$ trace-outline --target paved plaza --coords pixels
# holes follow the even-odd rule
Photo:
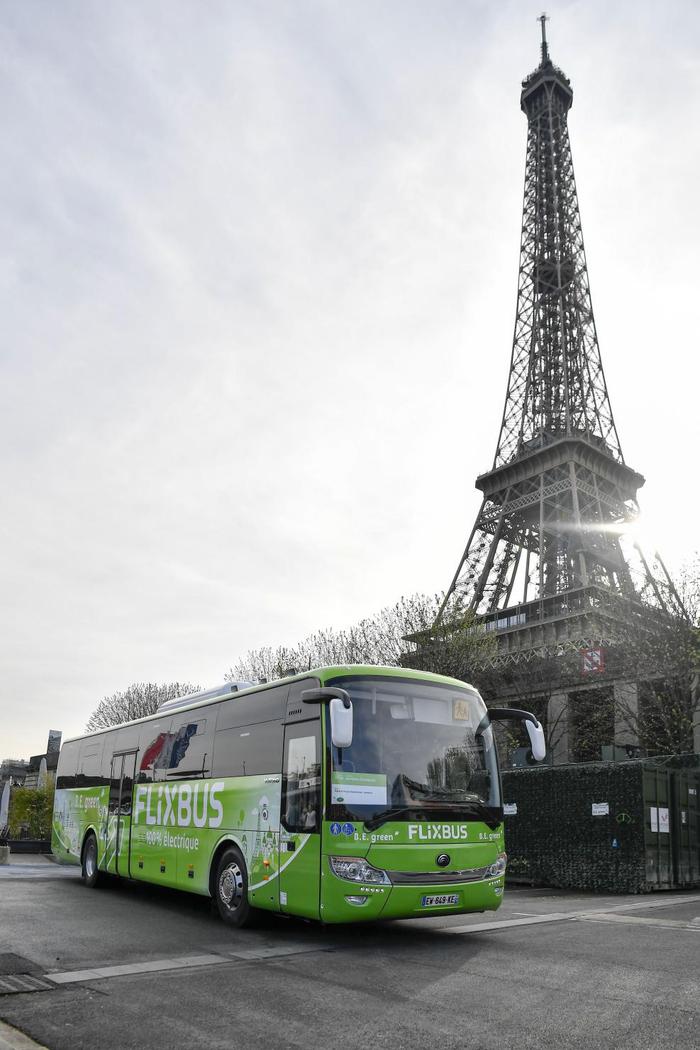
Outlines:
[[[498,1048],[557,1047],[673,1048],[695,1046],[700,1028],[700,893],[674,893],[644,897],[607,897],[513,887],[498,913],[347,927],[325,927],[267,915],[256,929],[235,932],[221,925],[206,900],[141,884],[115,883],[94,891],[85,889],[76,873],[41,857],[13,858],[13,864],[0,870],[0,931],[0,1047],[29,1047],[28,1038],[52,1050],[84,1047],[123,1050],[185,1044],[190,1048],[270,1048],[327,1045],[339,1048]]]

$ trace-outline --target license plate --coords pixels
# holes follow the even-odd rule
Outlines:
[[[443,894],[441,895],[431,895],[422,897],[421,904],[423,907],[444,906],[455,905],[459,903],[459,894]]]

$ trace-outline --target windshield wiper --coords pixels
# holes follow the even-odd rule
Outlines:
[[[431,819],[440,820],[458,821],[466,819],[478,819],[494,830],[500,823],[499,810],[482,802],[472,801],[464,803],[454,802],[452,806],[447,806],[441,800],[431,807],[430,802],[423,803],[419,801],[417,805],[398,807],[390,807],[376,814],[364,822],[367,830],[372,831],[391,820],[412,816],[417,820]],[[460,805],[460,812],[456,813],[453,806]]]
[[[483,803],[480,797],[474,793],[469,794],[459,789],[433,786],[411,782],[411,789],[414,794],[420,793],[422,799],[429,801],[449,801],[461,803]]]
[[[410,806],[408,807],[390,807],[385,810],[381,811],[373,817],[364,822],[367,829],[371,831],[392,819],[407,816],[411,813],[415,812],[416,806]]]

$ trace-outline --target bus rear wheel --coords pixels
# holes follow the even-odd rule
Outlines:
[[[84,843],[82,854],[82,879],[85,885],[90,888],[97,886],[100,880],[100,873],[98,867],[98,850],[96,836],[91,832],[87,836]]]
[[[220,858],[217,866],[214,884],[214,897],[220,917],[229,925],[240,928],[250,923],[253,911],[248,901],[248,878],[244,859],[238,849],[231,847],[224,852]]]

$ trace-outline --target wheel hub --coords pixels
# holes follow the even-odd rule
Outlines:
[[[91,843],[89,844],[86,851],[85,864],[86,874],[88,878],[92,878],[95,872],[96,868],[95,850]]]
[[[233,910],[238,907],[242,900],[243,896],[243,879],[241,871],[237,864],[233,863],[225,868],[220,874],[219,879],[219,892],[222,902],[229,908]]]

